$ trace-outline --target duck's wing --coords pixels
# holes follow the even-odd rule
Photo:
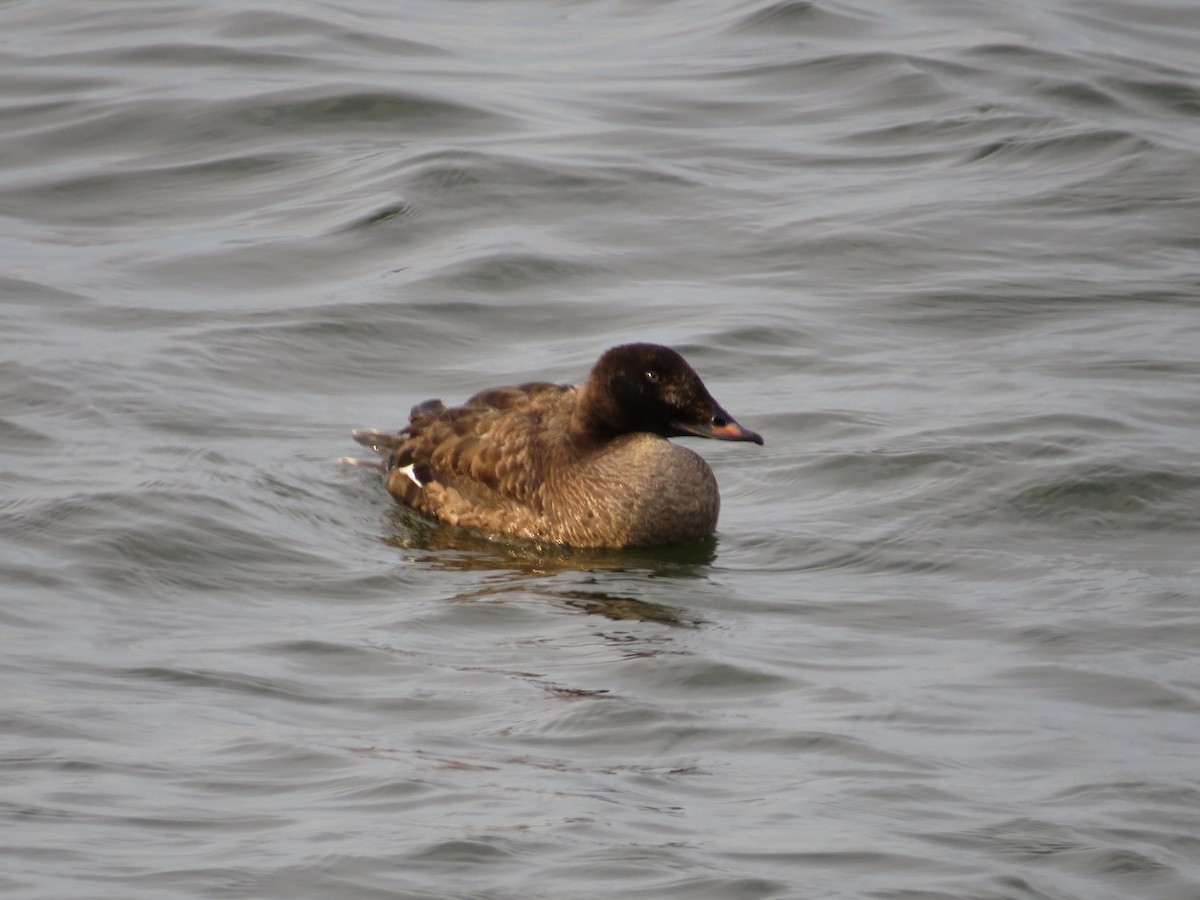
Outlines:
[[[439,401],[428,401],[413,407],[408,427],[394,434],[365,429],[354,432],[355,438],[387,458],[388,490],[402,503],[449,520],[468,519],[486,510],[536,505],[547,462],[555,444],[563,440],[575,392],[573,386],[536,382],[517,386],[488,389],[473,396],[462,406],[447,408]]]

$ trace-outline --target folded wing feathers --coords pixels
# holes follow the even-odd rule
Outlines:
[[[390,480],[389,485],[402,491],[408,504],[421,507],[431,481],[479,504],[502,504],[512,501],[524,504],[535,503],[540,481],[540,464],[541,449],[536,439],[548,409],[554,408],[573,387],[549,382],[532,382],[512,387],[492,388],[475,394],[461,406],[448,408],[437,398],[417,404],[411,409],[409,425],[399,432],[386,432],[374,429],[355,429],[353,438],[387,459],[385,470],[405,476],[402,481]]]

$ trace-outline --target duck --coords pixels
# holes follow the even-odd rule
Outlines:
[[[739,425],[714,399],[699,376],[677,351],[658,344],[630,343],[605,350],[580,386],[539,381],[479,391],[459,406],[448,407],[440,400],[429,400],[412,407],[407,426],[395,433],[366,428],[352,430],[353,438],[382,457],[382,461],[345,458],[341,461],[382,471],[388,493],[400,504],[445,523],[501,536],[585,548],[628,548],[674,544],[702,538],[714,533],[720,508],[718,485],[710,466],[695,452],[668,439],[687,436],[764,445],[762,436]]]

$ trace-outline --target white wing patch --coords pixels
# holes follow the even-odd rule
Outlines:
[[[417,487],[424,487],[424,482],[422,482],[414,472],[415,463],[401,467],[396,470],[404,475],[412,481]]]

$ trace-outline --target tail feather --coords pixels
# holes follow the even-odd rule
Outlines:
[[[351,434],[357,442],[368,447],[380,456],[389,457],[393,452],[407,437],[402,433],[380,431],[375,429],[354,429]]]
[[[369,460],[347,457],[340,457],[339,462],[343,464],[373,469],[382,472],[386,472],[387,468],[385,464],[376,460]]]

